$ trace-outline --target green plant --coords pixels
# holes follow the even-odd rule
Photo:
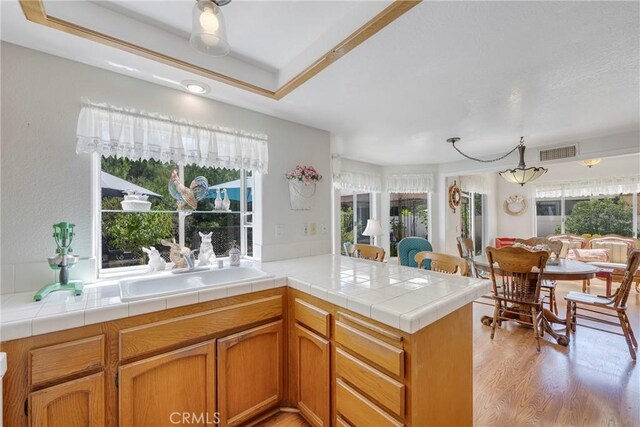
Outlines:
[[[120,250],[130,252],[143,258],[142,246],[159,246],[162,239],[170,239],[174,236],[175,224],[173,216],[169,213],[142,213],[125,212],[121,213],[103,213],[103,224],[102,228],[104,237],[106,237],[111,248],[116,248]],[[103,209],[119,209],[121,199],[116,197],[103,198]]]
[[[565,232],[573,234],[598,234],[602,235],[609,234],[616,234],[624,236],[633,236],[633,211],[631,206],[619,198],[603,198],[576,203],[570,215],[566,216],[565,227]]]

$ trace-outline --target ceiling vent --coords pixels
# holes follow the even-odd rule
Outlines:
[[[541,162],[557,160],[569,158],[573,158],[577,156],[577,145],[573,145],[569,146],[561,147],[551,149],[541,150],[539,152],[539,158]]]

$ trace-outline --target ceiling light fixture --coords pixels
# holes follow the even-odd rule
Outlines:
[[[185,80],[181,82],[182,86],[183,86],[189,91],[196,94],[203,94],[209,92],[210,90],[209,86],[203,83],[197,81],[191,80]]]
[[[224,56],[228,54],[230,50],[230,46],[227,40],[225,20],[220,7],[230,3],[231,0],[196,0],[192,14],[192,32],[190,38],[190,43],[193,48],[198,51],[213,56]]]
[[[464,157],[477,162],[489,163],[498,161],[505,158],[518,149],[520,158],[518,167],[499,172],[500,176],[509,182],[523,185],[536,179],[545,174],[549,170],[542,167],[533,167],[527,168],[524,159],[525,148],[524,141],[524,137],[521,137],[518,145],[504,155],[494,159],[485,160],[472,157],[463,153],[462,151],[455,146],[456,142],[460,141],[460,137],[447,138],[447,142],[452,144],[453,148]]]
[[[582,163],[589,168],[590,168],[595,165],[599,164],[602,160],[601,158],[595,158],[597,159],[593,159],[583,160]]]

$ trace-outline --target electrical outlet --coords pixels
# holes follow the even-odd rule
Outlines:
[[[320,234],[327,234],[328,230],[328,228],[326,224],[322,223],[319,227],[320,227]]]
[[[310,229],[309,227],[310,235],[312,235],[313,236],[317,234],[317,224],[314,222],[310,224]]]
[[[284,235],[284,225],[282,224],[279,224],[275,225],[275,237],[278,239],[283,237]]]

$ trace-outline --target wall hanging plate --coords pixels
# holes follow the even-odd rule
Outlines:
[[[503,204],[503,209],[506,214],[513,216],[518,216],[522,214],[526,211],[527,207],[527,203],[526,199],[523,195],[518,194],[507,197]]]

